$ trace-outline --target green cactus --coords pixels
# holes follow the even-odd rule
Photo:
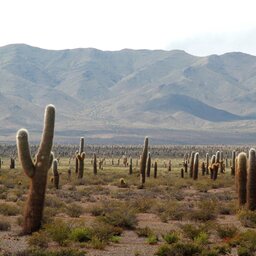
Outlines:
[[[247,172],[247,158],[246,153],[243,152],[238,155],[237,166],[236,182],[238,195],[238,203],[240,207],[246,204],[246,196]]]
[[[79,151],[76,155],[76,157],[78,161],[78,178],[81,179],[83,178],[84,170],[84,161],[85,157],[84,146],[84,139],[82,136],[80,139],[80,144]]]
[[[198,175],[199,163],[199,153],[197,153],[199,152],[195,153],[194,157],[193,172],[193,179],[196,180],[198,179]]]
[[[203,161],[201,164],[201,168],[202,176],[205,176],[206,172],[206,169],[205,164]]]
[[[53,161],[52,172],[53,170],[53,179],[54,185],[56,189],[59,189],[59,178],[58,165],[58,161],[59,160],[55,159]]]
[[[247,181],[247,208],[250,210],[256,210],[256,154],[255,149],[251,148],[249,152],[248,168]]]
[[[44,123],[44,127],[40,145],[37,153],[35,162],[34,163],[31,157],[28,139],[28,131],[24,129],[20,129],[17,133],[17,145],[19,160],[24,171],[27,176],[31,179],[30,188],[25,208],[24,216],[23,229],[23,234],[30,234],[40,229],[43,215],[44,204],[48,170],[50,169],[53,159],[53,155],[51,152],[53,141],[54,132],[55,114],[55,107],[52,105],[48,105],[45,110]]]
[[[184,178],[184,170],[185,169],[181,168],[181,178]]]
[[[147,161],[147,177],[150,177],[151,167],[151,155],[149,151]]]

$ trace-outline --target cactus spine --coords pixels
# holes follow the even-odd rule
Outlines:
[[[58,165],[58,161],[59,160],[55,159],[53,161],[52,172],[53,170],[54,185],[56,189],[59,189],[59,178]]]
[[[199,163],[199,153],[196,153],[194,157],[193,172],[193,179],[196,180],[198,179],[198,175]]]
[[[148,155],[147,164],[147,177],[150,177],[151,167],[151,155],[149,151]]]
[[[143,187],[145,182],[146,176],[146,166],[148,151],[148,137],[145,137],[144,144],[143,152],[141,156],[140,165],[140,185],[142,189]]]
[[[44,123],[44,127],[40,145],[37,153],[35,162],[34,163],[31,157],[28,139],[28,132],[24,129],[20,129],[17,133],[17,138],[16,136],[19,160],[23,169],[25,173],[31,180],[29,193],[25,208],[24,216],[23,231],[24,234],[29,234],[40,229],[43,215],[43,211],[45,198],[45,194],[47,179],[47,175],[52,163],[53,158],[53,154],[51,154],[54,133],[55,113],[55,107],[52,105],[48,105],[45,110]]]
[[[238,198],[238,202],[240,207],[246,204],[246,192],[247,174],[247,158],[246,153],[243,152],[238,155],[237,168],[236,182],[237,186]]]
[[[255,149],[251,148],[249,152],[248,170],[247,179],[247,208],[250,210],[256,210],[256,154]]]
[[[76,157],[78,161],[78,178],[81,179],[83,178],[84,170],[84,161],[85,157],[84,146],[84,139],[82,136],[80,139],[80,144],[79,151],[76,155]]]
[[[94,175],[97,175],[97,160],[96,153],[93,153],[93,171]]]

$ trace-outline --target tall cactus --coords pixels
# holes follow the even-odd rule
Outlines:
[[[247,175],[247,158],[246,153],[243,152],[238,155],[237,169],[236,180],[236,181],[238,196],[238,202],[240,207],[246,204],[246,193]]]
[[[248,170],[247,179],[247,208],[250,210],[256,210],[256,154],[255,149],[251,148],[249,152]]]
[[[146,166],[148,151],[148,137],[145,137],[144,144],[143,152],[141,156],[140,165],[140,187],[143,188],[146,178]]]
[[[28,197],[25,208],[24,216],[23,231],[24,234],[29,234],[40,229],[43,215],[44,204],[48,170],[50,169],[52,162],[53,158],[53,154],[51,152],[53,141],[54,132],[55,114],[55,107],[52,105],[48,105],[45,110],[44,123],[44,127],[43,131],[40,145],[34,163],[31,157],[28,139],[28,131],[25,129],[20,129],[17,133],[17,138],[16,136],[19,160],[24,171],[27,176],[31,179],[29,192]]]
[[[54,187],[57,189],[59,189],[59,178],[58,165],[58,161],[59,160],[55,159],[53,161],[52,172],[53,170],[53,175],[54,181],[53,179],[54,183]]]
[[[94,175],[97,175],[97,160],[96,153],[94,153],[93,156],[93,171]]]
[[[83,178],[84,170],[84,161],[85,157],[84,146],[84,139],[82,136],[80,139],[80,144],[79,151],[76,155],[76,157],[78,161],[78,178],[81,179]]]
[[[151,167],[151,155],[149,151],[147,161],[147,177],[150,177]]]
[[[193,179],[196,180],[198,179],[198,175],[199,163],[199,153],[197,152],[194,157],[193,172]]]

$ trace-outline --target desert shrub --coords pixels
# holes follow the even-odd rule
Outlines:
[[[65,205],[62,201],[62,200],[55,196],[51,195],[46,195],[45,203],[45,207],[56,208],[61,208],[65,206]]]
[[[147,242],[152,245],[155,244],[157,244],[158,240],[158,236],[155,234],[150,234],[147,238]]]
[[[238,247],[238,255],[251,255],[255,255],[256,251],[256,231],[252,230],[248,230],[243,233],[240,233],[239,236],[235,237],[232,242],[232,243]],[[240,254],[239,253],[240,251]]]
[[[84,213],[84,208],[80,205],[76,203],[71,203],[73,204],[68,205],[66,209],[66,213],[71,217],[73,217],[77,218]]]
[[[207,233],[207,229],[205,225],[197,225],[189,224],[185,224],[181,226],[181,228],[183,231],[183,232],[185,235],[186,236],[192,240],[195,240],[200,234],[201,233]]]
[[[11,226],[9,222],[5,220],[0,220],[0,231],[7,231],[11,229]]]
[[[150,228],[146,226],[147,227],[141,228],[136,228],[136,231],[135,231],[138,236],[141,237],[147,237],[151,235],[152,233],[153,235],[153,232]]]
[[[221,225],[217,227],[217,232],[219,237],[223,239],[226,238],[231,238],[235,237],[236,233],[237,235],[238,229],[233,225]]]
[[[104,216],[99,216],[98,218],[105,223],[109,224],[113,226],[118,227],[130,229],[134,229],[136,227],[137,223],[137,221],[136,216],[134,211],[126,208],[120,207],[116,208],[115,207],[112,211],[108,212],[106,212]]]
[[[216,203],[213,201],[204,201],[200,203],[199,203],[198,207],[199,208],[193,211],[188,215],[189,219],[193,220],[204,221],[204,222],[207,221],[216,219],[217,215],[216,207]]]
[[[42,231],[38,232],[34,232],[28,239],[28,242],[29,246],[33,247],[46,248],[48,247],[48,242],[49,244],[50,240],[47,233]]]
[[[202,231],[204,232],[200,232],[194,239],[195,243],[199,245],[207,245],[209,243],[208,239],[209,241],[209,236],[206,232]]]
[[[91,236],[90,232],[91,233],[89,229],[87,228],[80,227],[82,228],[77,227],[79,228],[74,228],[71,232],[69,238],[70,239],[73,241],[78,242],[87,242],[91,240]]]
[[[64,249],[54,250],[36,249],[28,250],[16,253],[17,254],[12,254],[12,256],[82,256],[86,255],[86,253],[82,251],[77,250],[77,249],[66,248]]]
[[[15,216],[19,214],[20,212],[19,206],[18,208],[17,206],[10,204],[4,203],[0,203],[0,214],[4,215],[5,216]]]
[[[202,250],[199,246],[192,243],[173,243],[175,244],[168,245],[164,245],[160,246],[158,250],[155,254],[155,255],[160,256],[187,256],[200,255],[200,254]]]
[[[173,231],[172,231],[170,232],[169,232],[163,235],[162,236],[166,243],[171,244],[175,243],[179,240],[179,236],[177,232]]]
[[[247,227],[254,228],[256,227],[256,212],[248,210],[243,210],[239,212],[238,217],[243,226]]]
[[[68,239],[71,231],[71,226],[66,223],[65,222],[60,220],[57,220],[53,222],[45,225],[45,231],[49,234],[51,239],[56,242],[60,244],[60,245],[64,245]]]

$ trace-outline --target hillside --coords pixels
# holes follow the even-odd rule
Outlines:
[[[246,54],[233,52],[218,56],[196,57],[179,50],[169,51],[132,50],[126,49],[114,52],[91,49],[81,49],[54,51],[37,48],[26,45],[9,45],[0,48],[0,141],[14,141],[16,131],[21,127],[27,127],[31,133],[31,139],[36,141],[42,127],[43,111],[46,104],[51,103],[55,104],[57,110],[56,129],[55,141],[68,142],[76,142],[78,136],[85,136],[88,142],[95,143],[140,143],[145,134],[153,137],[153,143],[231,143],[256,143],[255,128],[256,122],[256,57]]]

